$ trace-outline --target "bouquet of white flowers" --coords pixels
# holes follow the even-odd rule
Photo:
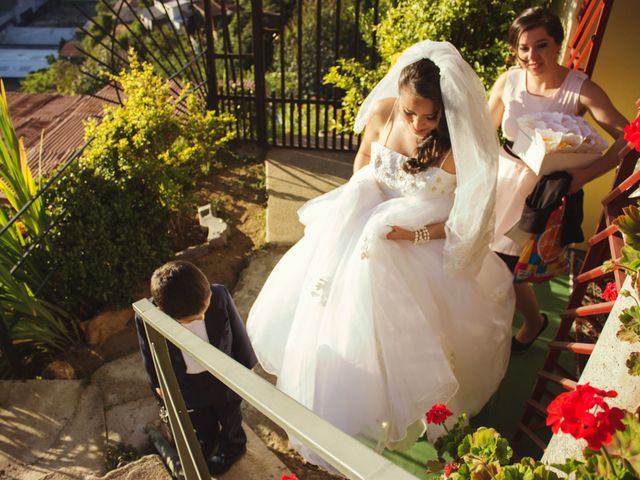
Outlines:
[[[601,156],[603,150],[609,145],[582,117],[555,112],[541,112],[535,114],[527,115],[518,119],[519,131],[512,149],[538,176],[555,171],[586,167]]]

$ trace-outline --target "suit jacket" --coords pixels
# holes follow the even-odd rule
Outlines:
[[[518,226],[522,231],[539,234],[544,231],[550,214],[562,204],[562,199],[566,196],[565,210],[563,214],[560,245],[564,246],[571,243],[578,243],[584,240],[581,224],[583,219],[583,191],[581,190],[573,194],[567,195],[571,184],[572,178],[570,174],[564,171],[559,171],[542,176],[525,202],[525,206]]]
[[[217,284],[211,284],[212,297],[210,305],[205,315],[205,325],[210,344],[248,368],[255,366],[257,360],[249,339],[243,322],[238,313],[230,293],[225,286]],[[232,401],[239,402],[240,398],[221,382],[208,372],[204,372],[197,374],[187,374],[185,362],[180,349],[168,341],[169,354],[177,380],[188,408],[198,408]],[[158,379],[151,355],[147,338],[142,319],[136,314],[135,321],[140,349],[151,387],[154,392],[159,385]]]

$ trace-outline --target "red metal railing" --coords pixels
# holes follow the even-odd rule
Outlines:
[[[618,269],[607,273],[603,268],[603,262],[620,257],[623,240],[617,228],[613,223],[614,218],[622,212],[622,208],[638,201],[630,196],[640,185],[640,173],[633,171],[640,155],[628,144],[619,153],[620,162],[611,191],[602,200],[602,212],[596,232],[588,241],[588,247],[581,271],[574,279],[574,284],[566,309],[560,313],[561,321],[555,337],[549,344],[549,349],[543,368],[538,372],[536,383],[530,398],[526,404],[523,416],[517,427],[513,441],[520,442],[525,437],[541,450],[545,449],[549,431],[543,420],[546,416],[546,401],[554,396],[554,385],[570,390],[574,388],[578,380],[578,375],[567,371],[560,363],[560,356],[564,352],[587,357],[592,353],[594,344],[582,342],[574,323],[580,319],[592,323],[593,316],[610,312],[613,306],[613,301],[605,302],[589,305],[583,305],[589,283],[597,278],[612,277],[620,289],[625,275]],[[637,103],[640,116],[640,98]]]
[[[570,56],[566,66],[575,70],[583,70],[587,75],[591,76],[602,41],[609,16],[614,0],[585,0],[578,16],[579,23],[569,44]]]

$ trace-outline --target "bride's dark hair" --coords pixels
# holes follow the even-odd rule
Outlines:
[[[451,147],[451,142],[444,112],[444,108],[440,86],[440,69],[434,62],[426,57],[403,68],[400,75],[399,84],[399,90],[405,89],[408,93],[433,101],[440,114],[438,125],[417,145],[415,157],[405,162],[402,167],[406,172],[414,174],[423,171],[432,166],[438,165]]]

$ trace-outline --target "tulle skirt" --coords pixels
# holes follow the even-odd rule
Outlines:
[[[249,314],[247,329],[262,367],[278,377],[277,387],[350,435],[362,438],[374,446],[404,449],[425,432],[424,414],[434,403],[446,403],[454,413],[477,413],[495,391],[504,375],[508,361],[514,304],[510,274],[496,254],[488,253],[477,277],[449,276],[443,271],[443,240],[434,240],[422,245],[385,239],[390,224],[401,225],[418,216],[421,224],[445,221],[453,203],[453,194],[443,194],[430,198],[394,196],[378,185],[365,167],[345,185],[305,204],[298,214],[306,230],[303,238],[287,252],[271,273]],[[305,457],[314,463],[322,462],[295,442]]]

